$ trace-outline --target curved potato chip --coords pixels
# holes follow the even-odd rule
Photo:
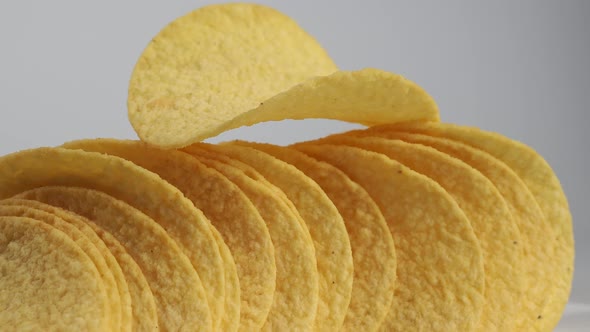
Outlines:
[[[439,121],[439,116],[437,106],[429,95],[417,85],[401,76],[376,69],[366,69],[357,71],[340,71],[330,75],[312,78],[288,90],[263,101],[255,108],[242,113],[227,121],[221,122],[217,114],[228,108],[236,101],[225,95],[216,95],[207,97],[210,102],[221,99],[218,103],[223,105],[209,109],[211,119],[206,119],[202,124],[190,126],[198,120],[192,118],[191,123],[181,124],[172,119],[168,120],[159,117],[154,119],[154,123],[147,134],[138,133],[141,139],[151,144],[167,148],[179,148],[219,134],[228,130],[267,121],[275,121],[288,119],[324,118],[371,125],[418,120],[426,120]],[[154,114],[183,112],[203,103],[203,96],[192,95],[158,100],[146,105],[146,114]],[[176,114],[173,119],[185,119],[182,115]]]
[[[227,331],[234,331],[239,330],[241,323],[241,312],[242,308],[241,301],[242,296],[240,289],[240,282],[236,263],[229,248],[225,243],[220,233],[216,230],[211,232],[212,233],[217,243],[220,244],[219,248],[221,256],[225,266],[225,281],[226,285],[225,290],[225,300],[224,315],[219,328],[222,330],[227,327]]]
[[[440,137],[435,137],[412,133],[387,130],[379,131],[367,130],[362,132],[354,132],[353,135],[362,134],[397,139],[429,146],[461,160],[470,165],[487,177],[498,189],[510,209],[511,213],[519,228],[523,241],[525,263],[523,264],[528,285],[522,295],[521,307],[517,321],[517,327],[524,329],[532,328],[540,331],[540,317],[548,295],[553,286],[554,274],[558,273],[548,261],[555,259],[553,255],[554,248],[547,245],[547,239],[552,232],[549,223],[545,222],[541,209],[524,183],[507,165],[485,152],[459,142]]]
[[[522,143],[515,141],[496,133],[484,131],[479,129],[448,124],[426,122],[428,123],[409,123],[396,127],[390,127],[391,130],[405,131],[443,137],[461,142],[486,152],[509,166],[524,182],[536,200],[552,230],[553,237],[546,237],[544,246],[551,242],[554,248],[554,254],[544,263],[551,265],[553,279],[549,294],[545,293],[546,305],[542,312],[537,315],[538,324],[544,330],[552,330],[557,324],[560,319],[570,294],[574,267],[574,244],[572,220],[567,200],[559,181],[549,164],[537,153],[531,148]]]
[[[62,232],[40,221],[22,217],[0,217],[0,270],[3,271],[0,280],[0,306],[0,325],[19,331],[26,330],[66,330],[99,331],[109,330],[110,321],[107,295],[98,270],[91,260],[74,241]]]
[[[119,331],[131,331],[132,324],[131,313],[131,301],[126,282],[124,278],[116,280],[113,274],[107,265],[104,256],[109,255],[113,256],[110,251],[102,252],[78,229],[60,218],[47,212],[20,205],[7,204],[0,201],[0,217],[24,217],[37,220],[49,225],[62,232],[75,242],[91,260],[99,272],[107,294],[110,312],[110,328]],[[122,305],[125,301],[126,298],[126,305]],[[123,292],[127,289],[127,293]]]
[[[183,327],[198,327],[205,330],[213,328],[207,298],[224,297],[224,272],[218,246],[211,233],[210,224],[203,214],[177,189],[154,174],[130,162],[120,158],[96,153],[60,148],[40,148],[16,153],[0,158],[0,198],[9,197],[27,190],[45,186],[75,186],[102,191],[135,207],[162,225],[177,242],[191,261],[202,282],[198,296],[201,300],[196,302],[193,314],[184,318]],[[216,303],[223,304],[223,300],[211,300],[212,305]],[[207,286],[207,294],[203,288],[203,284]]]
[[[245,146],[240,146],[240,141],[233,144],[218,145],[202,144],[193,145],[196,147],[219,153],[240,161],[251,166],[267,180],[281,190],[294,205],[306,224],[314,244],[320,281],[318,312],[314,325],[317,330],[338,329],[342,326],[350,300],[352,288],[353,269],[352,254],[348,234],[342,218],[338,210],[318,185],[293,166],[261,151]]]
[[[461,161],[427,146],[400,141],[373,137],[360,138],[342,135],[325,138],[328,143],[348,145],[383,154],[428,177],[440,184],[454,199],[470,221],[483,252],[485,281],[485,303],[477,330],[488,331],[492,330],[510,331],[515,329],[517,318],[520,314],[520,299],[529,283],[525,283],[523,250],[521,236],[517,225],[505,201],[491,181],[470,166]]]
[[[79,230],[102,252],[107,252],[111,255],[104,255],[106,263],[116,278],[123,278],[126,282],[127,288],[131,302],[130,302],[133,319],[133,330],[157,330],[158,324],[155,302],[144,275],[140,268],[119,242],[109,233],[96,226],[93,222],[75,213],[35,200],[23,199],[24,193],[9,199],[1,200],[0,204],[22,206],[46,212],[56,216],[65,221]]]
[[[71,211],[87,218],[100,227],[114,236],[124,247],[137,263],[145,276],[154,297],[157,307],[159,324],[161,329],[167,330],[172,327],[181,325],[184,316],[191,314],[192,307],[186,303],[199,300],[190,296],[199,292],[193,288],[198,284],[198,276],[187,257],[182,252],[180,248],[161,226],[141,212],[123,202],[103,193],[89,189],[66,187],[42,187],[24,193],[18,196],[35,200]]]
[[[396,276],[396,260],[395,249],[392,235],[381,212],[376,204],[362,187],[348,178],[343,172],[329,164],[312,158],[294,149],[267,144],[263,144],[239,142],[267,153],[296,167],[318,184],[334,204],[343,218],[349,236],[353,258],[354,272],[351,299],[342,328],[347,331],[375,331],[384,319],[392,303]]]
[[[154,37],[143,52],[135,67],[129,84],[128,113],[130,121],[140,137],[144,140],[156,145],[171,147],[183,146],[207,137],[219,134],[223,129],[216,128],[242,113],[256,107],[263,101],[311,77],[330,74],[338,69],[321,46],[289,17],[271,8],[262,5],[233,3],[229,4],[205,6],[173,21]]]
[[[468,220],[455,201],[434,181],[381,154],[347,146],[326,144],[312,145],[308,143],[292,146],[297,149],[317,159],[325,161],[340,169],[367,191],[378,205],[385,217],[395,242],[397,262],[397,281],[392,306],[380,330],[389,331],[423,330],[469,331],[477,327],[484,304],[484,272],[481,248]]]
[[[97,225],[92,221],[86,219],[86,223],[90,228],[104,243],[117,259],[118,263],[123,266],[122,270],[129,284],[132,284],[129,291],[132,295],[132,308],[134,319],[134,328],[140,329],[144,327],[148,330],[157,331],[160,326],[157,315],[157,308],[153,294],[141,269],[132,257],[128,253],[124,247],[114,236]],[[74,214],[71,212],[66,210],[66,214]]]
[[[315,77],[305,81],[284,92],[278,94],[260,104],[257,108],[242,114],[222,126],[216,134],[235,128],[267,121],[276,121],[290,119],[322,118],[371,125],[419,120],[439,121],[439,115],[437,106],[432,98],[421,87],[400,75],[372,68],[368,68],[356,71],[339,71],[327,76]],[[202,135],[201,139],[209,137]]]
[[[241,329],[247,330],[260,329],[267,314],[259,315],[265,309],[270,310],[274,291],[276,270],[274,250],[266,224],[252,203],[238,187],[218,172],[207,167],[189,154],[178,151],[156,149],[138,141],[123,141],[111,139],[99,139],[97,140],[84,140],[65,143],[65,147],[109,154],[123,158],[157,174],[176,187],[202,211],[220,233],[233,255],[239,275],[239,286],[241,290],[243,305],[241,319],[240,312],[229,312],[226,316],[231,323],[240,323]],[[241,298],[227,299],[228,302],[239,302]],[[236,324],[234,327],[226,326],[223,330],[238,329]]]
[[[179,18],[163,29],[146,48],[138,60],[130,81],[128,101],[128,117],[139,137],[150,144],[167,148],[183,147],[231,129],[266,121],[311,118],[327,118],[370,125],[415,120],[439,120],[438,110],[432,98],[418,86],[398,75],[370,68],[354,72],[335,72],[337,68],[317,42],[288,17],[268,7],[249,4],[209,5]]]
[[[269,331],[292,329],[308,330],[312,328],[318,301],[318,283],[317,264],[312,239],[298,213],[282,192],[266,182],[249,167],[222,155],[215,155],[205,150],[191,149],[190,153],[208,166],[217,170],[237,185],[246,194],[256,207],[267,224],[275,250],[277,270],[276,281],[276,289],[272,306],[262,330]]]

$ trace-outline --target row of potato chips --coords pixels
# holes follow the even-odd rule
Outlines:
[[[243,330],[373,330],[394,331],[417,330],[549,330],[557,323],[568,296],[572,269],[573,247],[567,202],[548,164],[530,148],[493,133],[441,123],[409,123],[371,127],[287,147],[238,141],[217,145],[198,143],[179,150],[161,150],[141,142],[106,139],[73,141],[58,148],[43,148],[11,154],[0,159],[0,197],[2,290],[0,322],[16,329],[52,327],[91,330]]]
[[[400,76],[375,69],[340,72],[318,43],[287,16],[267,7],[248,4],[206,6],[170,23],[147,45],[130,79],[128,117],[143,142],[108,139],[78,140],[59,147],[27,150],[0,158],[0,325],[16,330],[225,331],[415,331],[549,331],[557,324],[569,295],[573,270],[573,233],[568,205],[558,180],[544,159],[527,146],[497,134],[439,122],[437,105],[422,88]],[[215,145],[200,142],[226,130],[263,121],[314,117],[329,118],[365,124],[367,129],[343,133],[287,147],[240,141]]]

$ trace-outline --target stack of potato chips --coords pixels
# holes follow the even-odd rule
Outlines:
[[[203,7],[170,23],[152,40],[138,60],[129,85],[128,117],[141,140],[92,139],[69,142],[60,147],[26,150],[0,158],[0,325],[6,330],[163,331],[513,331],[550,331],[559,321],[571,289],[574,251],[571,215],[559,181],[545,160],[529,147],[498,134],[441,122],[436,104],[422,88],[398,75],[375,69],[340,71],[317,42],[288,17],[268,7],[244,3]],[[228,130],[268,120],[327,118],[364,124],[368,128],[285,146],[239,141],[215,145],[201,142]]]

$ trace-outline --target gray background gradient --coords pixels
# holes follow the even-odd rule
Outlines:
[[[261,1],[287,13],[322,43],[342,69],[379,68],[402,74],[424,87],[437,100],[443,121],[476,126],[501,133],[530,145],[546,158],[561,180],[569,201],[574,219],[577,254],[575,278],[572,301],[590,303],[590,223],[589,149],[590,98],[590,1],[338,1],[309,1]],[[38,146],[57,145],[69,140],[90,137],[136,138],[126,116],[126,89],[133,65],[148,41],[171,20],[212,1],[1,1],[0,7],[0,154]],[[282,144],[322,136],[358,126],[331,121],[315,120],[263,124],[226,133],[212,141],[237,138],[271,142]]]

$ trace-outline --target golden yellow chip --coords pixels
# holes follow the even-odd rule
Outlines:
[[[263,101],[313,76],[326,75],[336,71],[336,66],[319,44],[290,18],[271,8],[262,5],[233,3],[203,7],[173,21],[154,37],[139,58],[130,80],[128,104],[129,119],[141,138],[153,144],[170,147],[187,145],[204,137],[213,136],[221,132],[220,126],[240,114],[256,107]]]
[[[338,329],[342,326],[350,300],[352,288],[353,266],[350,243],[344,222],[338,210],[318,185],[293,166],[263,152],[246,146],[240,146],[238,141],[235,145],[229,144],[221,145],[197,144],[193,146],[229,156],[251,166],[271,183],[285,193],[287,197],[294,205],[306,224],[314,244],[320,281],[318,311],[315,323],[315,328],[322,331],[332,327]]]
[[[216,241],[219,245],[220,254],[225,266],[225,295],[224,314],[220,323],[220,329],[227,328],[227,331],[238,331],[241,325],[242,307],[241,301],[242,295],[240,289],[240,282],[236,263],[229,248],[218,231],[215,228],[212,233]]]
[[[111,255],[110,251],[102,252],[78,229],[65,221],[56,216],[41,210],[37,210],[26,206],[13,205],[0,201],[0,216],[5,217],[25,217],[41,221],[49,225],[62,232],[75,242],[92,261],[96,268],[99,272],[105,287],[106,292],[110,309],[110,328],[119,331],[131,331],[132,326],[131,311],[131,301],[130,296],[125,279],[123,278],[116,280],[106,263],[104,257],[106,255]]]
[[[110,154],[129,160],[140,166],[157,174],[176,187],[202,211],[220,233],[231,252],[235,261],[239,275],[239,283],[235,287],[241,287],[243,305],[240,318],[240,311],[226,312],[227,325],[221,330],[237,329],[238,322],[244,330],[260,329],[267,314],[259,315],[265,308],[270,309],[274,293],[276,269],[274,251],[268,229],[259,213],[244,193],[233,183],[218,172],[205,166],[191,155],[177,151],[156,149],[138,141],[124,141],[109,139],[85,140],[66,143],[65,147]],[[228,308],[240,309],[230,304],[240,301],[240,297],[226,300]]]
[[[173,239],[168,235],[162,227],[144,214],[125,203],[103,193],[89,189],[65,187],[45,187],[22,193],[19,197],[36,200],[74,212],[87,218],[100,227],[114,236],[124,247],[137,263],[145,276],[154,297],[158,312],[159,329],[172,330],[182,326],[184,316],[190,315],[193,309],[193,301],[199,300],[191,296],[198,293],[194,286],[198,284],[198,276],[190,262]]]
[[[537,153],[531,148],[523,144],[496,133],[484,131],[479,129],[448,124],[428,123],[409,123],[395,129],[447,138],[461,142],[486,152],[503,162],[515,172],[527,186],[537,202],[552,230],[552,236],[545,235],[546,240],[545,245],[551,243],[554,248],[554,253],[545,264],[549,264],[554,272],[550,294],[545,293],[546,305],[542,312],[537,315],[541,329],[551,330],[556,326],[562,314],[569,297],[573,277],[574,257],[574,245],[572,219],[567,200],[559,181],[549,164]]]
[[[309,233],[296,210],[281,191],[271,185],[252,169],[245,165],[222,155],[216,155],[205,150],[191,149],[191,154],[207,165],[217,170],[233,182],[245,193],[255,206],[266,223],[275,249],[277,271],[276,280],[276,289],[272,306],[262,330],[284,330],[291,329],[308,330],[312,329],[318,302],[318,280],[317,264],[312,241]]]
[[[98,227],[91,221],[77,214],[34,200],[19,198],[28,193],[24,193],[13,198],[0,201],[2,205],[19,206],[46,212],[63,220],[83,233],[101,253],[111,253],[103,255],[107,265],[117,280],[123,279],[125,282],[122,287],[127,287],[123,290],[128,292],[131,302],[126,297],[122,297],[123,306],[130,306],[132,315],[132,330],[157,330],[158,324],[155,302],[144,275],[140,268],[119,242],[109,233]]]
[[[439,120],[438,111],[433,100],[420,87],[398,75],[374,69],[369,69],[353,72],[335,72],[337,68],[317,42],[288,17],[268,7],[249,4],[224,4],[204,7],[177,19],[164,28],[145,49],[137,63],[130,81],[128,101],[129,120],[140,138],[153,145],[169,148],[183,147],[234,128],[271,120],[314,118],[326,118],[366,124],[377,124],[416,120]]]
[[[524,253],[524,266],[528,285],[522,295],[521,306],[517,327],[524,329],[532,328],[540,331],[542,324],[542,315],[547,297],[558,273],[549,262],[555,260],[553,247],[547,245],[553,231],[546,221],[540,208],[532,195],[522,180],[507,165],[485,152],[462,143],[441,137],[435,137],[392,130],[367,130],[353,134],[363,134],[402,140],[429,146],[463,161],[476,169],[489,179],[496,187],[502,195],[509,208],[512,215],[518,226],[523,239]]]
[[[344,221],[350,240],[353,258],[354,272],[351,299],[342,329],[349,331],[375,331],[384,319],[392,303],[396,276],[396,260],[394,243],[391,233],[379,208],[364,189],[356,183],[350,180],[343,172],[327,163],[318,161],[294,149],[267,144],[261,144],[240,142],[239,144],[246,145],[265,152],[296,167],[317,183],[336,206]]]
[[[56,330],[105,331],[111,328],[109,301],[99,272],[91,260],[74,241],[62,232],[47,224],[33,219],[21,217],[0,217],[0,270],[2,274],[0,281],[0,302],[2,306],[0,313],[0,326],[18,331],[31,330]]]
[[[393,235],[396,248],[397,268],[397,281],[392,305],[381,330],[392,331],[423,330],[468,331],[476,328],[484,305],[484,273],[482,251],[468,219],[450,195],[434,181],[381,154],[353,147],[325,144],[298,144],[295,148],[317,159],[330,163],[341,170],[365,189],[380,208]]]
[[[211,234],[209,221],[180,191],[154,174],[127,161],[116,157],[89,152],[59,148],[40,148],[16,153],[0,158],[0,198],[6,198],[25,191],[45,186],[75,186],[102,191],[131,205],[143,212],[161,225],[180,246],[191,261],[202,282],[198,296],[200,300],[195,305],[195,311],[189,316],[184,318],[184,326],[198,326],[203,329],[212,329],[212,320],[207,299],[212,298],[211,305],[218,303],[222,307],[224,295],[224,270],[217,243]],[[207,294],[203,288],[206,284]]]
[[[487,331],[491,330],[510,331],[515,329],[520,312],[520,300],[528,285],[525,281],[523,247],[520,233],[517,225],[511,214],[507,204],[493,183],[475,169],[461,161],[427,146],[399,141],[372,137],[362,138],[340,135],[321,140],[336,144],[341,144],[381,153],[430,178],[438,183],[452,196],[469,220],[482,248],[484,261],[485,283],[485,304],[477,330]]]
[[[439,115],[437,106],[432,98],[421,87],[399,75],[376,69],[368,68],[357,71],[340,71],[327,76],[312,78],[263,102],[255,109],[240,115],[222,126],[216,135],[224,131],[246,125],[251,125],[266,121],[275,121],[289,119],[324,118],[369,125],[419,120],[439,121]],[[198,137],[202,139],[213,135]]]

